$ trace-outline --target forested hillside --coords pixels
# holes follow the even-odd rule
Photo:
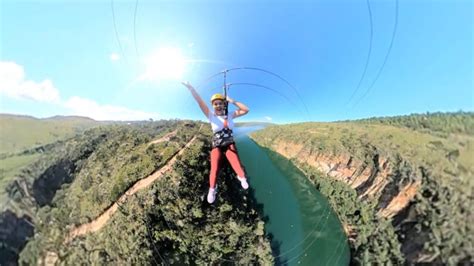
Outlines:
[[[74,138],[57,142],[42,149],[38,159],[27,167],[6,186],[6,206],[0,220],[3,230],[0,235],[2,243],[2,261],[19,262],[26,265],[41,263],[97,264],[218,263],[269,263],[273,262],[269,242],[264,233],[264,224],[256,210],[256,204],[251,192],[242,192],[232,178],[223,179],[219,187],[222,196],[218,205],[209,207],[204,198],[207,191],[208,161],[210,142],[210,130],[201,123],[190,121],[158,121],[136,123],[128,125],[110,125],[94,128]],[[109,216],[101,226],[87,233],[68,239],[74,230],[95,220],[115,204],[120,207]],[[169,169],[156,177],[156,181],[132,190],[146,178],[152,176],[165,166]]]
[[[459,134],[474,135],[474,121],[472,112],[464,112],[448,113],[436,112],[438,113],[417,114],[401,116],[376,118],[378,117],[358,120],[353,122],[370,123],[377,123],[396,126],[401,126],[426,133],[446,137],[450,134]]]
[[[474,113],[438,114],[432,114],[331,123],[305,123],[270,127],[252,134],[252,138],[260,145],[267,147],[290,159],[305,172],[308,177],[321,192],[326,195],[345,226],[351,241],[353,261],[357,263],[395,264],[406,263],[442,263],[453,264],[474,262],[474,227],[472,223],[474,216],[472,205],[474,192],[474,135],[472,129]]]

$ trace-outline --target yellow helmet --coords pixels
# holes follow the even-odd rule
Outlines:
[[[218,94],[214,94],[211,98],[211,103],[215,100],[220,100],[224,101],[225,99],[225,98],[222,94],[216,93]]]

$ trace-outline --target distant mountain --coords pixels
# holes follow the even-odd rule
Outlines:
[[[64,121],[87,122],[92,122],[97,123],[97,121],[93,119],[88,117],[78,116],[64,116],[56,115],[58,116],[54,116],[46,118],[41,119],[41,120],[50,121]]]
[[[459,112],[446,114],[440,113],[367,119],[332,123],[303,123],[268,127],[250,135],[258,144],[274,151],[293,161],[328,199],[344,225],[351,244],[353,261],[360,265],[443,264],[454,265],[458,264],[469,265],[474,264],[474,212],[472,201],[474,186],[474,113]]]

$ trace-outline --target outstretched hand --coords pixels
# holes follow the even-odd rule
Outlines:
[[[209,117],[209,109],[206,104],[202,99],[198,93],[192,85],[187,81],[181,81],[182,85],[186,87],[190,92],[199,105],[202,111],[206,117]]]
[[[189,89],[190,90],[194,89],[193,86],[188,82],[190,81],[183,81],[182,84],[183,85]]]

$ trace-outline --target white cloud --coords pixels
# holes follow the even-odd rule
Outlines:
[[[109,105],[101,105],[91,100],[75,96],[72,97],[64,103],[64,107],[65,107],[71,111],[71,115],[87,116],[96,120],[123,120],[121,121],[130,120],[146,120],[150,118],[156,119],[160,116],[156,113],[150,113],[137,110],[132,110],[124,107]]]
[[[0,61],[0,93],[13,98],[22,99],[30,99],[36,101],[43,102],[56,103],[60,101],[59,91],[54,86],[52,82],[48,79],[44,80],[41,82],[37,82],[25,79],[25,72],[23,67],[13,62]]]
[[[272,121],[272,118],[268,116],[263,117],[268,121]]]
[[[68,115],[73,115],[86,116],[98,120],[146,120],[150,118],[156,119],[160,116],[156,113],[150,113],[138,110],[134,110],[119,106],[107,105],[101,105],[94,101],[89,99],[74,96],[65,101],[60,99],[59,91],[56,89],[51,81],[47,79],[41,82],[37,82],[25,79],[25,72],[23,67],[13,62],[8,62],[0,61],[0,94],[4,94],[9,97],[17,99],[30,99],[39,102],[44,102],[52,104],[54,106],[59,106],[65,108]]]
[[[110,60],[113,61],[117,61],[121,58],[119,54],[115,53],[111,53],[110,56]]]

